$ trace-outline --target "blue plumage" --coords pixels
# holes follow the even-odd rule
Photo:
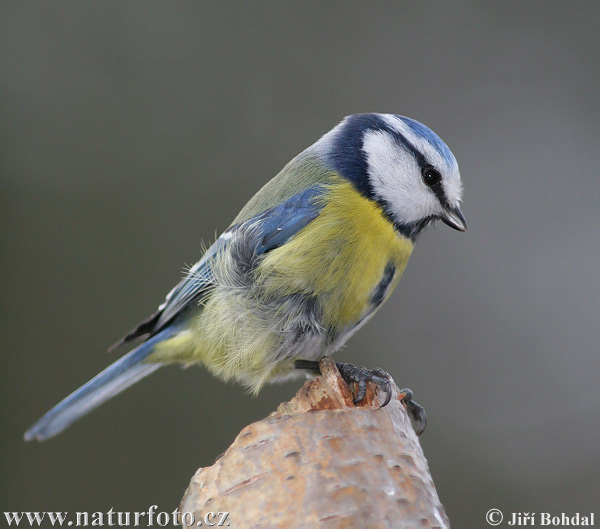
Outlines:
[[[314,200],[323,192],[322,186],[313,186],[308,189],[295,195],[280,205],[269,210],[264,213],[245,222],[244,224],[254,224],[261,235],[260,243],[256,249],[256,254],[260,255],[280,246],[317,217],[323,205]]]
[[[338,349],[384,302],[402,272],[419,232],[432,221],[439,219],[458,230],[466,231],[466,224],[459,207],[462,192],[457,162],[445,143],[427,127],[411,119],[391,114],[358,114],[349,117],[295,158],[254,196],[238,216],[238,220],[217,239],[167,297],[158,310],[129,333],[115,346],[138,339],[146,340],[58,404],[25,433],[25,440],[48,438],[167,362],[202,363],[221,378],[235,378],[257,391],[264,382],[290,377],[294,359],[315,360]],[[439,177],[434,186],[425,178],[426,172],[434,170]]]
[[[428,141],[438,152],[449,166],[455,165],[456,163],[454,156],[448,147],[441,139],[441,138],[430,129],[418,121],[406,117],[402,117],[403,122],[418,136]]]
[[[112,364],[63,400],[41,418],[25,433],[24,437],[26,441],[34,439],[43,440],[59,433],[76,420],[113,396],[119,393],[142,378],[159,368],[161,364],[142,363],[152,353],[155,345],[177,333],[180,329],[175,326],[171,326],[151,338]]]

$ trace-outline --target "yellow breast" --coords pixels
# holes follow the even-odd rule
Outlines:
[[[315,299],[319,308],[319,325],[342,335],[374,309],[374,292],[379,302],[382,294],[380,286],[383,277],[389,279],[386,269],[391,262],[397,271],[385,294],[390,292],[402,273],[413,248],[412,242],[398,234],[378,206],[358,193],[351,184],[341,178],[328,186],[328,190],[320,199],[323,207],[318,217],[285,244],[267,253],[254,272],[254,283],[250,289],[227,286],[227,258],[214,269],[221,272],[223,288],[216,287],[207,298],[200,313],[192,319],[187,330],[157,346],[149,361],[162,362],[202,362],[216,375],[226,379],[235,378],[257,392],[266,380],[292,372],[294,355],[315,354],[315,351],[285,351],[286,347],[292,348],[297,344],[285,342],[285,329],[294,326],[298,311],[293,311],[283,302],[277,310],[275,301],[299,294]],[[321,345],[325,348],[327,344],[325,338]]]
[[[373,292],[381,280],[387,264],[391,262],[396,266],[396,274],[390,287],[394,287],[405,267],[413,248],[413,243],[398,233],[376,203],[364,197],[348,182],[341,178],[330,186],[327,192],[319,199],[323,205],[320,215],[286,244],[268,253],[257,269],[256,279],[269,295],[277,296],[301,293],[318,298],[323,314],[324,324],[339,329],[357,322],[369,307]]]

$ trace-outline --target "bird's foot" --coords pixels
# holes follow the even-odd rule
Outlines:
[[[370,370],[366,368],[347,363],[336,363],[336,366],[342,377],[350,386],[356,383],[357,388],[354,400],[355,405],[365,399],[367,383],[370,382],[374,383],[378,389],[385,391],[386,397],[380,407],[386,406],[390,401],[392,396],[392,389],[390,379],[390,375],[385,371],[379,368]],[[427,423],[426,414],[424,408],[413,399],[413,391],[405,387],[405,389],[400,390],[401,400],[406,407],[407,412],[410,418],[415,422],[417,426],[415,430],[417,435],[421,435],[425,430]],[[312,371],[319,373],[319,362],[311,360],[295,360],[295,368]]]
[[[366,368],[347,363],[335,363],[342,377],[349,385],[354,382],[357,386],[354,402],[356,404],[360,403],[366,396],[367,383],[370,382],[374,383],[378,389],[383,390],[386,394],[385,400],[382,402],[381,407],[385,407],[391,399],[392,393],[390,378],[389,374],[380,368],[376,368],[371,370]]]
[[[415,431],[417,436],[420,436],[426,428],[427,424],[427,419],[425,409],[413,399],[413,391],[405,387],[404,389],[400,390],[400,394],[404,394],[401,400],[405,405],[409,416],[417,425]]]
[[[392,394],[390,378],[389,374],[383,370],[378,368],[372,370],[347,363],[336,363],[336,366],[342,377],[348,385],[357,384],[357,388],[354,403],[357,404],[365,398],[367,383],[372,382],[380,389],[386,392],[386,397],[381,407],[386,406],[390,401]],[[303,369],[313,371],[319,374],[319,362],[310,360],[295,360],[295,369]]]

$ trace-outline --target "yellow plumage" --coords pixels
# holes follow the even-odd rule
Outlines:
[[[252,197],[225,232],[202,255],[154,313],[125,335],[114,347],[137,340],[142,342],[55,406],[26,432],[25,439],[47,439],[113,396],[166,363],[202,364],[222,379],[235,379],[256,392],[266,381],[278,381],[314,368],[321,357],[333,353],[376,312],[396,285],[406,265],[419,232],[437,218],[458,231],[467,231],[466,221],[459,207],[462,190],[458,166],[452,152],[434,132],[412,119],[396,115],[371,113],[351,115],[298,155]],[[354,368],[346,371],[346,379],[365,382],[374,374]]]
[[[413,248],[412,242],[397,233],[378,205],[359,194],[349,182],[339,179],[321,199],[324,205],[319,217],[285,245],[270,252],[257,270],[257,280],[264,290],[277,295],[291,294],[299,291],[318,294],[324,310],[324,323],[331,327],[342,328],[355,322],[361,317],[374,289],[381,279],[387,263],[391,261],[395,264],[398,272],[395,277],[396,283],[404,269]]]
[[[358,193],[352,184],[337,177],[318,199],[323,206],[318,217],[285,244],[267,253],[253,273],[254,286],[251,290],[230,285],[226,288],[230,255],[225,254],[218,258],[214,267],[216,285],[206,299],[204,308],[191,324],[189,331],[158,344],[149,361],[198,362],[223,379],[236,378],[256,392],[269,378],[282,376],[290,372],[294,358],[309,358],[297,350],[297,356],[275,354],[283,339],[281,333],[296,315],[293,309],[283,303],[277,310],[265,312],[267,301],[295,295],[309,296],[317,300],[322,314],[321,325],[341,333],[352,328],[375,309],[370,303],[374,290],[380,282],[388,263],[393,263],[396,272],[387,294],[393,289],[406,265],[413,248],[412,242],[398,234],[377,204]]]

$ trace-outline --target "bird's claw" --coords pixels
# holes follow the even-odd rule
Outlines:
[[[420,436],[426,428],[427,424],[427,419],[425,410],[423,407],[413,400],[413,394],[412,390],[405,388],[399,392],[404,395],[401,400],[405,404],[408,415],[417,425],[417,427],[415,431],[417,436]]]
[[[349,385],[354,382],[356,383],[356,394],[353,402],[357,404],[365,398],[366,394],[367,382],[373,382],[378,388],[386,392],[386,397],[380,407],[384,407],[390,402],[392,395],[392,388],[390,380],[390,375],[382,369],[378,368],[372,370],[347,363],[336,363],[336,366],[342,377]],[[417,425],[415,431],[417,435],[421,435],[425,430],[427,423],[426,413],[423,407],[413,400],[413,394],[412,390],[405,388],[400,391],[402,403],[406,406],[406,410],[409,416]],[[298,369],[307,369],[312,371],[319,372],[319,362],[310,360],[295,360],[295,367]]]
[[[354,400],[355,405],[359,403],[366,397],[367,382],[373,382],[378,388],[386,392],[386,396],[380,407],[385,407],[390,401],[392,394],[391,384],[389,374],[380,368],[370,370],[366,368],[347,363],[337,363],[336,365],[343,379],[349,384],[353,382],[357,384],[356,394]]]

